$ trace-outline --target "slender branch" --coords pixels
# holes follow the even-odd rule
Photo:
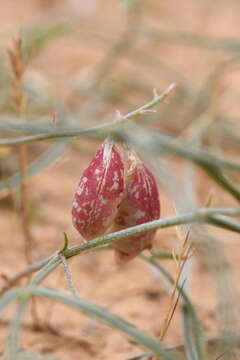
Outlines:
[[[184,159],[189,160],[201,168],[217,183],[233,196],[240,202],[240,191],[228,178],[222,169],[231,169],[240,171],[240,164],[232,163],[230,162],[215,156],[207,152],[180,141],[170,136],[162,134],[161,132],[152,131],[150,130],[146,131],[146,129],[136,124],[129,124],[127,131],[122,132],[124,140],[129,142],[141,151],[147,152],[151,154],[156,154],[168,152]]]
[[[79,297],[78,293],[74,285],[72,276],[69,268],[68,263],[65,257],[66,256],[60,255],[61,260],[63,265],[66,278],[69,289],[74,297]]]
[[[12,360],[17,359],[17,354],[19,350],[19,341],[21,325],[26,309],[28,301],[26,298],[24,302],[24,300],[18,300],[18,305],[14,315],[10,326],[9,333],[7,341],[7,345],[5,350],[5,354],[7,359]]]
[[[198,315],[188,295],[184,290],[183,288],[178,286],[177,284],[178,291],[182,292],[181,293],[181,296],[184,301],[184,305],[188,308],[191,319],[194,325],[194,332],[196,343],[195,343],[198,349],[198,353],[201,354],[204,352],[203,348],[202,339],[203,337],[202,330],[200,322],[198,318]],[[169,283],[170,282],[173,286],[175,282],[175,281],[171,274],[163,267],[150,256],[147,256],[142,254],[141,253],[140,258],[150,264],[162,273]],[[204,355],[201,359],[205,359]]]
[[[154,28],[142,28],[142,35],[146,36],[152,39],[152,40],[166,42],[178,43],[182,45],[189,46],[197,47],[209,50],[222,50],[227,52],[238,53],[240,52],[240,41],[236,38],[226,37],[228,38],[223,38],[205,37],[200,35],[196,33],[188,32],[167,32],[155,30]]]
[[[0,147],[5,146],[12,146],[46,140],[54,140],[72,137],[83,136],[99,137],[109,135],[109,133],[115,134],[121,137],[129,138],[134,143],[138,142],[137,145],[139,145],[139,139],[142,138],[145,146],[149,144],[148,148],[153,150],[170,152],[193,162],[204,169],[212,178],[223,186],[239,200],[240,198],[240,192],[229,181],[222,173],[223,168],[240,171],[240,164],[234,163],[220,158],[208,153],[208,152],[198,149],[164,134],[148,131],[146,134],[146,129],[141,129],[141,127],[134,126],[133,129],[128,129],[128,133],[119,131],[119,127],[123,122],[135,117],[143,114],[157,104],[163,101],[173,89],[176,84],[172,84],[159,96],[155,94],[154,99],[148,103],[114,121],[99,125],[87,128],[65,129],[55,132],[49,132],[36,135],[26,136],[15,138],[8,138],[0,141]],[[144,130],[144,137],[134,136],[141,134]]]
[[[29,192],[27,180],[28,154],[28,150],[27,145],[23,144],[17,148],[20,180],[20,200],[19,217],[21,221],[22,232],[24,237],[24,254],[26,262],[28,265],[32,263],[33,238],[31,230],[30,215],[28,210],[29,196]],[[14,101],[19,117],[25,116],[27,112],[28,99],[23,88],[23,78],[26,68],[26,64],[21,57],[22,49],[22,40],[20,36],[17,39],[13,41],[12,47],[8,51],[11,68],[12,78],[12,85],[14,92]],[[33,319],[36,325],[39,323],[38,318],[36,304],[34,298],[32,298],[31,311]],[[16,318],[17,320],[17,313]]]
[[[217,214],[236,216],[240,216],[240,210],[229,208],[202,208],[194,212],[164,219],[157,220],[142,224],[132,227],[110,234],[104,236],[88,242],[81,245],[76,246],[66,250],[63,254],[66,258],[72,257],[84,251],[89,250],[98,246],[108,244],[114,241],[121,239],[130,237],[134,235],[157,229],[169,227],[188,223],[197,222],[208,221],[208,217]]]
[[[20,332],[21,326],[27,307],[29,301],[31,297],[25,295],[19,296],[17,308],[10,327],[9,333],[6,350],[6,354],[8,359],[12,360],[16,359],[19,348]],[[56,260],[56,254],[49,261],[32,279],[26,289],[27,290],[33,286],[40,284],[53,269],[57,266]]]
[[[28,288],[22,289],[18,297],[23,297],[36,295],[41,297],[45,297],[62,303],[72,307],[78,310],[89,314],[102,321],[133,338],[136,342],[143,345],[150,350],[155,354],[161,356],[167,360],[180,360],[179,357],[169,353],[167,351],[163,350],[163,346],[151,338],[146,335],[142,331],[138,330],[135,326],[128,322],[100,307],[82,299],[67,295],[66,294],[56,290],[39,286],[29,286]]]
[[[217,347],[219,350],[222,344],[228,337],[224,336],[219,337],[215,336],[217,337],[207,337],[206,340],[207,349],[209,353],[209,355],[215,355]],[[185,344],[177,344],[179,345],[167,346],[163,348],[168,351],[174,351],[178,353],[176,354],[183,355],[185,354]],[[155,354],[148,352],[147,352],[134,357],[129,358],[123,360],[150,360],[148,359]],[[240,339],[239,335],[231,335],[233,334],[229,335],[229,336],[232,340],[237,342],[238,344],[240,343]],[[213,358],[216,360],[218,359]]]
[[[209,217],[207,221],[208,221],[209,224],[223,228],[231,231],[238,232],[240,233],[240,223],[230,219],[225,219],[227,218],[221,215],[214,215],[213,217]]]
[[[120,132],[119,127],[122,123],[123,119],[125,121],[137,116],[141,115],[152,106],[158,102],[161,102],[162,97],[166,97],[165,93],[143,106],[121,117],[121,120],[117,120],[90,127],[63,129],[56,132],[52,132],[50,131],[46,133],[36,135],[26,136],[15,138],[8,138],[0,140],[0,147],[13,146],[40,141],[61,139],[82,136],[97,137],[97,138],[109,135],[109,133],[114,133],[125,136],[126,134]],[[152,132],[148,131],[147,135],[144,128],[144,135],[145,133],[144,141],[147,141],[151,139],[151,149],[156,148],[175,154],[180,157],[193,161],[199,165],[199,166],[203,164],[210,167],[214,165],[214,168],[219,167],[240,171],[240,164],[228,161],[219,157],[213,155],[203,150],[197,149],[192,146],[167,135],[160,133]],[[139,132],[141,128],[134,126],[134,131]],[[152,136],[154,134],[156,137],[156,143]],[[149,137],[146,139],[146,135]]]
[[[17,146],[17,145],[33,143],[39,141],[52,140],[56,140],[65,138],[81,136],[85,135],[94,136],[100,136],[112,131],[116,129],[116,125],[119,124],[119,121],[110,122],[90,127],[65,129],[58,131],[49,131],[49,132],[36,135],[17,137],[19,138],[7,138],[0,141],[0,147],[11,146]]]
[[[175,89],[176,85],[177,84],[173,83],[169,85],[169,87],[160,95],[155,95],[152,101],[142,106],[122,117],[122,120],[127,120],[134,117],[141,115],[148,110],[149,110],[159,103],[164,101],[173,90]]]
[[[233,221],[223,216],[219,219],[219,215],[240,216],[240,209],[226,208],[199,208],[197,211],[181,215],[153,221],[139,225],[113,233],[109,234],[88,242],[66,249],[62,254],[66,259],[70,258],[90,249],[96,249],[105,245],[110,244],[114,241],[125,238],[148,231],[194,222],[208,222],[211,224],[215,220],[222,223],[222,227],[238,232],[240,232],[239,227],[236,227],[237,223],[233,223],[236,226],[232,226]],[[44,266],[54,257],[53,267],[55,267],[62,262],[60,258],[56,253],[31,265],[19,272],[11,278],[9,278],[7,283],[1,290],[0,294],[4,292],[9,288],[15,284],[22,278],[33,272],[40,270]]]
[[[106,131],[109,132],[115,131],[123,120],[125,121],[137,116],[142,115],[145,111],[150,109],[159,103],[165,100],[168,95],[174,88],[176,84],[171,84],[161,95],[155,96],[153,100],[121,117],[120,119],[100,125],[97,125],[92,127],[80,129],[70,129],[52,132],[45,133],[36,135],[26,136],[15,138],[7,138],[0,141],[0,147],[10,146],[14,146],[22,144],[32,143],[38,141],[50,140],[54,140],[69,137],[74,137],[84,135],[91,135],[93,136],[106,134]]]
[[[162,152],[171,153],[177,156],[193,162],[199,166],[205,169],[212,169],[214,170],[220,168],[230,169],[240,171],[240,163],[234,163],[226,160],[222,158],[216,156],[206,151],[202,150],[187,143],[179,140],[171,136],[167,135],[155,130],[155,131],[150,130],[135,124],[131,124],[127,130],[129,131],[122,134],[124,137],[137,147],[141,146],[141,150],[151,151],[151,153],[157,153]]]
[[[28,160],[28,153],[26,145],[22,144],[17,151],[19,158],[20,186],[20,213],[19,213],[21,221],[22,229],[24,237],[24,253],[26,260],[27,264],[31,264],[32,260],[32,248],[33,240],[32,235],[30,230],[30,226],[28,208],[28,188],[26,180],[26,172]],[[14,40],[12,46],[8,51],[9,58],[11,67],[12,79],[12,85],[14,92],[14,102],[16,107],[17,113],[21,116],[25,115],[27,111],[27,97],[24,92],[23,87],[22,81],[25,70],[25,65],[21,58],[22,44],[21,38],[17,38],[19,39]]]

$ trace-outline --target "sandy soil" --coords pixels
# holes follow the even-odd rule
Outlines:
[[[0,4],[0,16],[1,24],[0,39],[3,47],[8,46],[11,38],[20,28],[43,22],[50,23],[57,20],[74,19],[74,31],[48,44],[29,66],[30,70],[40,73],[51,85],[51,91],[65,101],[68,100],[69,78],[75,75],[83,76],[101,60],[106,49],[106,45],[97,45],[97,41],[89,41],[82,36],[82,30],[88,35],[94,32],[106,38],[110,37],[117,38],[124,27],[124,17],[117,1],[90,1],[88,6],[76,5],[77,1],[16,0],[12,1],[2,0]],[[71,260],[70,265],[76,287],[82,297],[102,306],[132,322],[153,337],[158,337],[169,303],[169,298],[162,278],[138,258],[122,268],[118,268],[114,263],[112,254],[108,251],[98,252],[90,252]],[[125,360],[146,350],[140,347],[113,330],[93,319],[58,304],[52,305],[49,301],[37,299],[37,311],[43,325],[48,324],[60,331],[62,337],[52,331],[38,331],[33,328],[31,312],[27,315],[22,334],[22,345],[24,349],[48,354],[62,360],[68,359]],[[99,145],[96,141],[82,140],[69,149],[45,171],[31,179],[28,183],[34,213],[31,229],[34,239],[34,260],[40,259],[63,247],[63,231],[67,232],[73,246],[81,241],[71,222],[70,210],[73,192],[81,174]],[[216,12],[214,4],[207,5],[207,1],[183,0],[179,9],[178,1],[159,2],[152,0],[147,4],[144,14],[145,22],[163,29],[182,30],[200,32],[204,35],[221,36],[236,36],[236,32],[239,27],[239,3],[235,1],[220,1]],[[201,85],[217,62],[215,54],[185,47],[164,44],[158,45],[141,40],[147,55],[154,52],[197,86]],[[0,225],[1,233],[0,242],[1,274],[12,275],[24,267],[23,248],[23,237],[18,215],[6,201],[2,200],[0,211]],[[218,314],[215,290],[203,259],[196,253],[193,258],[192,268],[191,297],[198,310],[207,336],[215,335]],[[229,206],[236,203],[199,170],[197,174],[197,185],[200,205],[205,201],[210,187],[214,190],[214,205]],[[240,258],[238,236],[230,233],[216,230],[221,242],[225,246],[227,257],[231,264],[234,279],[238,279]],[[236,115],[239,110],[239,101],[236,101],[238,69],[226,79],[228,90],[221,106]],[[167,229],[158,232],[155,244],[155,249],[172,251],[178,244],[175,229]],[[182,343],[181,316],[177,311],[164,342],[169,345]],[[44,282],[48,285],[67,290],[63,274],[63,268],[59,268]],[[9,323],[14,310],[14,305],[6,313],[0,325],[0,351],[3,351]],[[173,204],[164,190],[160,189],[162,209],[162,217],[174,215]],[[143,79],[147,78],[152,87],[164,86],[170,79],[163,78],[161,73],[158,80],[154,72],[142,73]],[[124,69],[135,70],[134,77],[138,78],[143,66],[123,58],[122,65]],[[181,171],[183,164],[175,160],[172,165],[177,174]],[[174,275],[175,268],[173,263],[163,260]],[[143,100],[133,98],[129,102],[137,104]],[[233,150],[231,157],[237,161],[237,155]],[[219,57],[225,59],[225,55],[219,52]],[[235,293],[239,295],[240,287],[238,286]],[[40,144],[36,151],[45,147]]]

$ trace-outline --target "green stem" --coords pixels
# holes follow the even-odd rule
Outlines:
[[[198,318],[198,316],[192,303],[190,299],[186,293],[181,287],[177,286],[178,289],[181,293],[181,295],[184,301],[184,305],[183,307],[187,312],[191,321],[191,323],[194,339],[194,347],[196,350],[199,357],[198,359],[205,359],[205,348],[204,339],[202,331],[201,324]],[[162,273],[167,280],[173,285],[175,284],[175,281],[171,274],[150,256],[142,255],[139,256],[144,260],[153,266]]]
[[[19,350],[19,342],[21,326],[28,303],[31,297],[25,293],[23,295],[19,295],[19,303],[18,305],[10,327],[6,350],[7,352],[7,356],[9,360],[14,360],[17,358],[17,354]],[[54,255],[49,261],[36,275],[30,282],[26,289],[27,290],[30,286],[35,286],[41,283],[47,276],[61,261],[58,255]]]
[[[201,208],[194,212],[186,214],[153,221],[139,225],[113,233],[101,237],[65,250],[62,254],[66,258],[70,258],[90,249],[97,249],[102,246],[111,244],[114,241],[125,238],[148,231],[195,222],[209,222],[211,225],[215,221],[219,223],[221,222],[221,227],[235,231],[239,233],[240,232],[239,225],[226,217],[219,218],[219,215],[240,216],[240,209],[226,208],[215,208]],[[8,280],[7,288],[14,284],[22,278],[30,273],[38,271],[50,261],[50,259],[54,259],[51,266],[55,268],[61,261],[59,256],[55,257],[51,255],[27,267]]]
[[[60,292],[53,289],[46,288],[39,286],[35,286],[30,288],[22,290],[30,295],[35,295],[45,297],[61,302],[65,304],[73,307],[99,319],[105,322],[109,325],[115,328],[131,337],[140,344],[145,346],[155,354],[163,357],[163,359],[170,360],[181,360],[178,356],[165,350],[163,346],[153,339],[149,337],[142,332],[138,330],[135,326],[110,313],[104,309],[96,305],[90,303],[78,297],[70,296]]]
[[[106,132],[110,133],[115,131],[119,126],[120,123],[134,117],[141,115],[146,111],[150,109],[159,103],[165,100],[168,95],[174,88],[176,84],[171,84],[161,95],[155,96],[153,100],[121,117],[121,118],[111,122],[87,128],[79,129],[70,129],[52,132],[45,133],[36,135],[25,136],[16,138],[7,138],[0,141],[0,147],[10,146],[14,146],[31,143],[38,141],[50,140],[54,140],[85,135],[89,135],[96,136],[106,135]]]

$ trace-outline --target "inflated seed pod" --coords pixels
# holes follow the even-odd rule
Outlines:
[[[75,193],[72,206],[72,217],[73,225],[86,240],[89,240],[104,234],[112,223],[115,217],[123,195],[124,181],[124,166],[120,152],[116,147],[113,142],[107,140],[97,152],[89,165],[83,173]]]
[[[124,196],[118,211],[118,215],[115,219],[115,223],[114,230],[119,230],[154,220],[159,219],[160,215],[160,204],[158,190],[154,176],[138,157],[132,152],[130,156],[128,167],[128,171],[125,178],[125,187]],[[118,264],[122,264],[127,262],[136,256],[145,249],[151,246],[156,231],[151,231],[128,238],[114,241],[112,245],[115,250],[115,256]]]

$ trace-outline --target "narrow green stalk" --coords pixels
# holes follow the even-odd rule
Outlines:
[[[5,352],[6,359],[9,360],[15,360],[17,359],[17,355],[19,351],[19,346],[18,348],[19,342],[19,336],[21,328],[21,324],[28,304],[28,300],[19,300],[19,301],[15,314],[12,319],[11,325],[9,331],[9,335],[7,340],[7,344]]]
[[[196,47],[209,50],[221,50],[232,53],[240,53],[240,41],[236,38],[232,38],[230,37],[226,38],[218,37],[220,38],[208,37],[210,36],[205,37],[199,34],[190,32],[169,32],[159,31],[152,28],[142,28],[142,35],[146,36],[156,41],[169,42],[180,44],[185,46],[189,46]]]
[[[207,221],[207,222],[212,225],[223,228],[224,229],[240,233],[240,223],[238,223],[235,221],[231,219],[225,219],[227,218],[221,215],[216,215],[212,217],[209,217]]]
[[[26,136],[15,138],[4,139],[0,141],[0,147],[10,146],[14,146],[24,144],[32,143],[37,141],[54,140],[71,137],[83,136],[90,135],[94,136],[109,135],[109,133],[114,132],[117,130],[121,122],[122,122],[143,114],[145,112],[166,99],[169,94],[174,88],[176,84],[172,84],[161,94],[155,96],[153,100],[142,106],[132,111],[125,115],[121,116],[121,118],[111,122],[86,128],[80,129],[72,129],[63,130],[52,132],[50,131],[46,133],[35,135]]]
[[[49,298],[63,303],[67,305],[75,308],[99,319],[105,322],[109,325],[115,328],[131,337],[140,344],[143,345],[157,355],[162,356],[163,359],[170,360],[181,360],[178,356],[165,350],[163,346],[139,330],[133,325],[123,320],[119,317],[112,314],[100,307],[78,297],[66,295],[66,294],[59,291],[39,286],[30,287],[26,292],[30,295],[35,295]]]
[[[19,302],[9,330],[9,334],[7,343],[6,354],[8,360],[14,360],[17,358],[17,354],[19,350],[19,341],[21,328],[21,324],[23,320],[27,307],[28,303],[31,298],[32,297],[25,293],[21,296],[20,292],[19,298]],[[25,290],[32,286],[36,285],[42,282],[49,273],[59,264],[60,260],[58,255],[54,255],[49,261],[36,275],[30,282],[28,286],[27,286]]]
[[[79,298],[78,292],[77,291],[74,285],[72,276],[69,268],[68,263],[65,257],[66,256],[60,255],[61,261],[63,265],[64,269],[65,275],[69,289],[74,297]]]
[[[193,345],[198,357],[197,358],[198,360],[205,360],[205,344],[203,335],[201,325],[194,307],[191,301],[188,296],[183,289],[178,286],[177,288],[181,293],[181,295],[184,301],[184,305],[187,309],[187,314],[188,314],[191,321],[192,331],[192,333],[194,337],[194,345]],[[167,280],[173,285],[174,285],[175,281],[171,274],[166,270],[157,262],[150,256],[147,256],[142,254],[140,257],[141,258],[148,263],[153,266],[162,273]],[[196,359],[196,358],[192,358],[192,359]]]
[[[196,342],[196,330],[194,327],[194,322],[192,321],[192,317],[188,307],[184,304],[182,307],[183,326],[184,330],[185,346],[186,353],[189,360],[204,360],[206,359],[202,357],[202,352],[199,353],[199,351]]]
[[[221,222],[221,226],[227,229],[230,229],[239,233],[239,225],[226,217],[219,218],[219,215],[240,216],[240,209],[228,208],[200,208],[199,210],[186,214],[153,221],[139,225],[113,233],[101,237],[65,250],[62,255],[68,258],[75,256],[85,251],[98,248],[112,243],[113,241],[133,236],[134,235],[148,231],[195,222],[209,222],[210,224],[215,221]],[[39,270],[46,265],[53,256],[50,256],[35,263],[27,267],[8,280],[8,287],[13,285],[23,277],[31,273]],[[61,262],[60,257],[56,257],[53,264],[51,266],[54,268]]]

